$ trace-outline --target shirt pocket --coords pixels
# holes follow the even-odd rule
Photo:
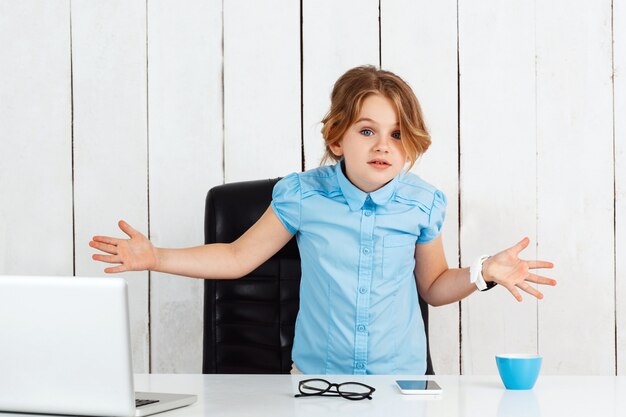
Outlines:
[[[407,234],[389,235],[383,237],[383,257],[382,268],[383,278],[385,281],[394,280],[399,280],[409,275],[413,276],[415,249],[417,238],[415,235]]]

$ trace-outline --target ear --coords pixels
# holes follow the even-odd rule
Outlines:
[[[343,155],[343,150],[342,146],[341,141],[340,141],[330,145],[329,146],[329,147],[333,154],[338,157]]]

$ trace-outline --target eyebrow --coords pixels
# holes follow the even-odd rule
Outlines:
[[[366,122],[370,122],[376,124],[378,124],[379,123],[374,120],[369,118],[360,118],[354,123]],[[392,126],[399,126],[399,123],[397,122]]]

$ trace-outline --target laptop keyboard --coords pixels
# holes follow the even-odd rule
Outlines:
[[[136,399],[135,401],[136,403],[136,407],[139,407],[155,403],[159,402],[159,400]]]

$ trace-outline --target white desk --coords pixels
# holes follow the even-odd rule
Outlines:
[[[392,382],[399,377],[389,376],[320,376],[332,382],[360,381],[376,388],[372,400],[351,401],[338,397],[320,397],[294,398],[299,380],[310,377],[282,375],[142,375],[135,376],[136,391],[146,391],[197,394],[200,399],[195,404],[154,416],[163,417],[232,417],[236,416],[307,417],[330,417],[341,416],[412,417],[453,416],[484,417],[553,417],[621,417],[626,416],[626,377],[541,376],[534,389],[530,391],[508,391],[504,389],[498,376],[436,376],[432,378],[438,381],[445,393],[439,398],[401,395]],[[0,417],[24,417],[30,414],[0,413]]]
[[[541,376],[532,391],[506,391],[498,376],[432,376],[442,386],[444,393],[440,399],[401,395],[393,384],[397,376],[321,376],[327,380],[337,383],[349,381],[363,382],[376,388],[372,400],[351,401],[338,397],[322,397],[294,398],[299,381],[312,376],[266,375],[136,375],[135,384],[138,391],[170,392],[197,394],[200,400],[193,405],[159,415],[165,417],[215,417],[246,416],[297,417],[301,416],[322,417],[349,416],[403,417],[440,416],[493,416],[502,417],[519,416],[566,417],[626,416],[626,377]]]

